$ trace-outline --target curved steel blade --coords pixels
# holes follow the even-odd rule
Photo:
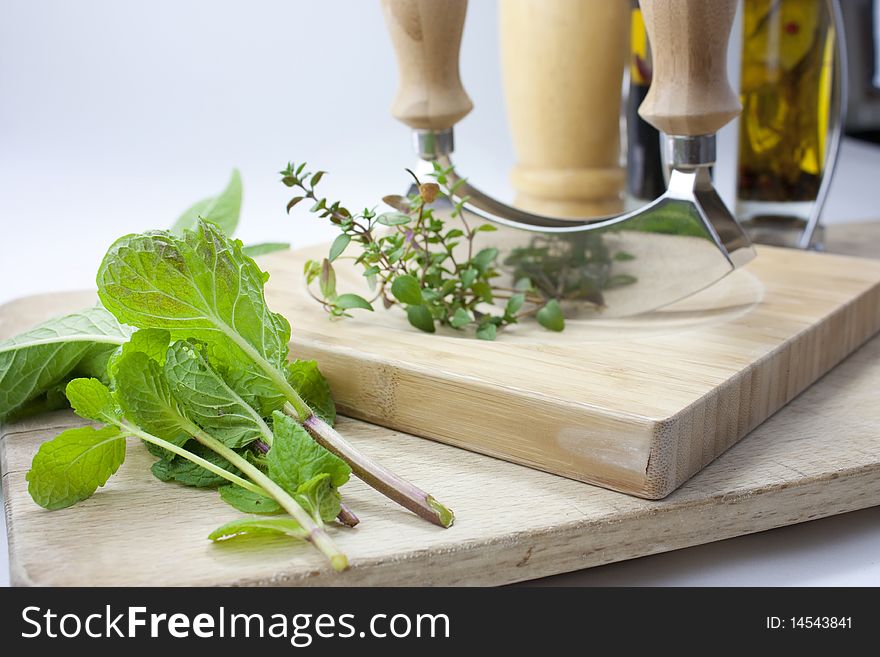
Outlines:
[[[755,253],[749,240],[715,191],[706,167],[698,167],[690,170],[672,170],[667,191],[659,198],[638,210],[618,216],[576,221],[536,216],[499,202],[465,182],[461,183],[453,200],[462,201],[466,212],[490,222],[498,230],[479,234],[477,248],[497,248],[503,273],[512,287],[519,279],[528,278],[542,294],[559,298],[565,303],[567,312],[580,317],[622,317],[648,312],[682,299],[709,286],[752,259]],[[450,169],[448,159],[437,163],[445,169]],[[453,174],[449,184],[458,180]]]

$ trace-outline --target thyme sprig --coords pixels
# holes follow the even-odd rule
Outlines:
[[[333,242],[326,259],[306,261],[304,272],[310,295],[334,318],[349,316],[352,309],[372,310],[379,301],[387,309],[397,304],[404,309],[410,324],[423,331],[433,333],[438,325],[473,331],[478,339],[493,340],[499,331],[533,315],[547,330],[562,331],[565,323],[558,299],[535,286],[529,276],[516,278],[514,284],[502,285],[498,262],[499,250],[491,246],[477,250],[476,240],[479,235],[497,230],[492,224],[470,224],[464,209],[465,199],[459,199],[455,193],[463,181],[457,179],[449,185],[451,171],[435,166],[432,182],[422,182],[410,171],[415,183],[412,194],[387,196],[382,199],[393,210],[381,213],[368,208],[357,214],[319,194],[316,189],[326,171],[308,172],[305,164],[289,164],[281,173],[283,183],[299,192],[287,205],[288,212],[304,200],[312,203],[309,211],[335,224],[341,232]],[[334,261],[349,257],[360,267],[373,295],[369,300],[355,293],[338,293]],[[445,219],[438,210],[445,198],[452,209]],[[344,255],[353,242],[359,249],[353,257]]]

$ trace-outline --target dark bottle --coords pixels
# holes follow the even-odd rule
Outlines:
[[[642,15],[636,0],[632,1],[630,52],[630,81],[626,120],[627,130],[627,193],[629,197],[641,201],[647,201],[655,199],[665,191],[665,187],[659,132],[638,115],[638,109],[647,94],[651,82],[652,70],[650,51]]]

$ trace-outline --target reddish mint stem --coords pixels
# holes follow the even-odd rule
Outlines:
[[[356,476],[381,493],[421,517],[441,527],[450,527],[455,519],[453,512],[438,502],[429,494],[370,459],[348,443],[329,425],[314,414],[302,422],[304,427],[310,432],[317,442],[347,462]]]
[[[359,519],[355,514],[344,502],[340,502],[340,511],[337,516],[337,520],[344,525],[349,527],[353,527],[360,523]]]

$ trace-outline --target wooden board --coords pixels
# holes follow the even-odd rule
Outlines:
[[[504,584],[695,545],[880,504],[880,338],[876,338],[668,497],[659,502],[639,499],[356,421],[343,419],[339,428],[362,449],[436,494],[458,512],[455,526],[445,531],[421,522],[356,481],[345,487],[346,498],[364,521],[356,530],[336,529],[333,536],[353,560],[350,571],[333,574],[308,547],[281,540],[214,545],[204,538],[211,529],[237,515],[212,493],[158,483],[150,477],[146,450],[134,444],[118,474],[94,497],[71,509],[51,513],[36,506],[26,493],[25,473],[40,442],[78,421],[63,412],[0,428],[0,465],[7,523],[12,584],[21,585],[319,585]],[[0,336],[4,337],[55,314],[77,309],[94,299],[90,294],[59,294],[28,298],[0,308]],[[878,250],[868,235],[880,235],[880,224],[833,230],[831,244],[851,243],[866,252]],[[166,559],[169,544],[179,559]]]
[[[530,579],[718,540],[880,504],[880,341],[878,337],[663,501],[644,500],[353,420],[343,420],[338,428],[360,448],[431,491],[456,511],[456,524],[448,530],[439,529],[398,508],[356,480],[344,488],[347,501],[363,520],[356,529],[334,528],[331,535],[351,559],[351,570],[334,574],[310,547],[286,540],[248,541],[213,544],[205,538],[214,527],[239,515],[211,492],[160,483],[149,474],[150,457],[140,444],[133,444],[120,471],[92,498],[67,510],[49,512],[35,505],[26,492],[25,473],[40,442],[78,421],[65,411],[0,430],[0,460],[8,530],[11,582],[16,585],[495,585]]]
[[[272,274],[268,294],[271,306],[292,320],[294,354],[318,360],[344,413],[354,417],[576,479],[651,499],[663,498],[751,431],[880,329],[880,262],[849,257],[763,247],[752,263],[698,294],[665,309],[632,319],[573,320],[562,334],[549,334],[534,323],[519,325],[493,344],[461,336],[451,329],[432,336],[410,328],[400,310],[357,314],[357,318],[331,322],[305,291],[301,275],[304,258],[325,256],[326,247],[271,256],[262,262]],[[365,293],[363,279],[357,270],[339,270],[339,290]]]

